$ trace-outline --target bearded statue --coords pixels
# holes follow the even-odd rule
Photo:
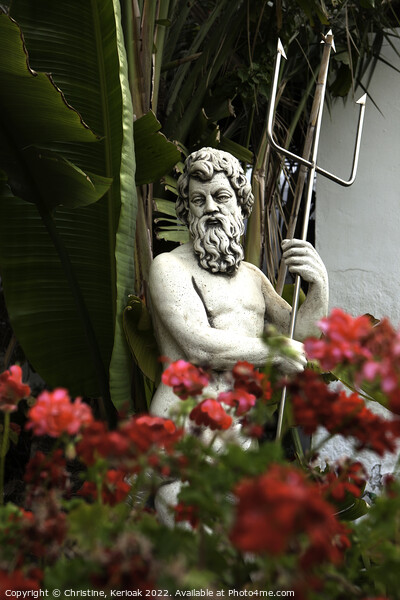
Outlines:
[[[228,153],[211,148],[204,148],[189,155],[185,165],[185,169],[178,181],[178,191],[179,195],[176,205],[176,212],[179,219],[188,226],[193,240],[193,248],[199,259],[199,265],[213,273],[232,273],[237,270],[243,258],[243,251],[240,239],[244,232],[244,219],[250,215],[254,199],[250,185],[245,176],[239,162]],[[200,217],[196,216],[189,208],[189,187],[191,179],[201,182],[210,182],[218,172],[225,175],[236,195],[235,210],[231,211],[221,202],[217,209],[204,211],[204,215]]]
[[[226,152],[211,148],[204,148],[189,155],[185,162],[184,171],[178,181],[177,217],[189,227],[191,238],[189,242],[156,257],[151,265],[149,283],[151,313],[160,353],[172,362],[182,359],[199,366],[206,366],[213,375],[204,393],[209,397],[216,398],[220,392],[228,390],[231,384],[230,371],[238,361],[247,361],[262,369],[269,358],[275,368],[286,374],[302,371],[306,363],[303,345],[299,340],[311,335],[319,335],[315,323],[327,313],[328,291],[326,270],[319,256],[310,243],[297,240],[285,240],[282,245],[282,255],[290,271],[299,275],[309,283],[307,298],[297,313],[296,340],[288,339],[287,343],[292,349],[291,355],[271,357],[263,338],[265,327],[271,324],[282,334],[288,334],[291,308],[275,291],[271,283],[260,269],[244,260],[241,238],[245,230],[245,220],[250,214],[254,199],[250,185],[238,160]],[[173,525],[172,508],[175,504],[181,485],[179,481],[166,481],[155,497],[156,507],[163,522]],[[151,413],[161,417],[169,417],[173,409],[181,402],[170,387],[161,382],[150,406]],[[238,443],[244,443],[239,426],[234,431]]]

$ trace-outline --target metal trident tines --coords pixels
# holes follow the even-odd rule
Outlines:
[[[312,140],[310,150],[310,156],[299,156],[282,147],[273,138],[273,127],[278,81],[281,60],[282,56],[287,59],[282,45],[279,39],[270,101],[269,105],[267,131],[270,144],[277,152],[295,161],[309,170],[308,175],[301,239],[306,241],[310,214],[314,179],[316,172],[343,186],[350,186],[355,180],[358,162],[365,108],[366,93],[358,101],[360,108],[355,147],[350,178],[345,180],[316,165],[327,79],[330,53],[334,46],[332,30],[330,30],[321,42],[324,46],[323,55],[317,81],[317,86],[310,118],[310,124],[312,135]],[[294,339],[301,280],[298,274],[295,279],[295,284],[290,323],[289,338]],[[283,388],[279,411],[276,439],[281,437],[286,397],[286,388]]]

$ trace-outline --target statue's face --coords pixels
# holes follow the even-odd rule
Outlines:
[[[224,173],[218,172],[213,176],[211,180],[205,181],[190,178],[189,185],[189,210],[194,217],[198,219],[207,215],[207,225],[211,226],[218,225],[218,221],[213,221],[212,216],[216,216],[221,213],[236,215],[240,212],[237,202],[236,195],[228,179]]]
[[[194,251],[198,255],[200,266],[214,273],[226,273],[230,274],[236,271],[243,257],[243,252],[240,241],[241,236],[244,230],[244,222],[241,209],[238,205],[236,195],[225,174],[218,172],[209,181],[202,181],[191,178],[189,182],[189,206],[188,223],[193,242]]]

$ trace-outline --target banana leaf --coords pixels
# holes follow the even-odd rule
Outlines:
[[[152,110],[134,122],[134,143],[137,150],[136,155],[136,185],[141,185],[153,182],[169,172],[180,159],[181,157],[179,150],[173,143],[168,141],[160,132],[161,125]]]
[[[152,382],[158,385],[160,380],[161,368],[161,364],[159,360],[160,354],[153,330],[151,318],[147,308],[141,299],[134,295],[130,295],[128,306],[125,308],[123,319],[125,331],[132,354],[135,361],[144,375]]]
[[[11,16],[22,29],[22,36],[11,35],[10,30],[17,25],[6,15],[0,16],[4,26],[0,35],[1,57],[18,56],[18,66],[1,59],[0,72],[7,80],[7,94],[2,95],[2,124],[17,159],[11,166],[4,160],[0,166],[9,176],[9,185],[4,185],[0,206],[0,266],[6,302],[13,329],[30,362],[50,386],[67,386],[72,393],[105,398],[110,394],[115,405],[120,406],[130,398],[130,355],[123,331],[122,314],[134,277],[134,230],[136,209],[135,168],[132,130],[133,116],[127,76],[118,0],[101,0],[89,3],[67,0],[61,4],[45,0],[15,0],[11,6]],[[26,195],[13,184],[20,173],[25,176],[21,179]],[[18,68],[26,71],[23,77],[9,75]],[[97,196],[90,199],[89,189],[98,188]],[[37,80],[44,90],[32,91]],[[79,134],[71,124],[72,119],[80,126]],[[64,112],[54,107],[57,98]],[[46,199],[46,177],[49,185]],[[70,136],[63,135],[64,128]]]

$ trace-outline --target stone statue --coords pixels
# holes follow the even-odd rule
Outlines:
[[[282,335],[289,332],[290,307],[275,291],[267,277],[255,266],[243,260],[243,250],[240,242],[244,229],[244,221],[250,214],[254,200],[250,186],[238,161],[231,154],[211,148],[204,148],[193,153],[186,159],[184,172],[178,182],[177,217],[190,228],[191,241],[169,252],[157,256],[152,263],[149,279],[153,324],[161,353],[172,361],[184,359],[194,364],[212,366],[214,377],[206,392],[213,396],[227,389],[226,373],[241,359],[263,368],[268,358],[268,349],[261,338],[266,324],[273,324]],[[328,312],[328,287],[327,272],[316,250],[307,242],[296,240],[284,240],[282,244],[283,257],[291,274],[298,274],[309,283],[307,298],[300,308],[297,317],[296,338],[300,340],[319,333],[315,323]],[[273,358],[277,369],[287,374],[303,370],[306,361],[301,341],[287,339],[294,352],[295,358]],[[152,402],[151,411],[155,415],[167,417],[172,406],[180,401],[170,388],[161,383]],[[164,487],[164,500],[173,504],[178,488],[171,484]]]

